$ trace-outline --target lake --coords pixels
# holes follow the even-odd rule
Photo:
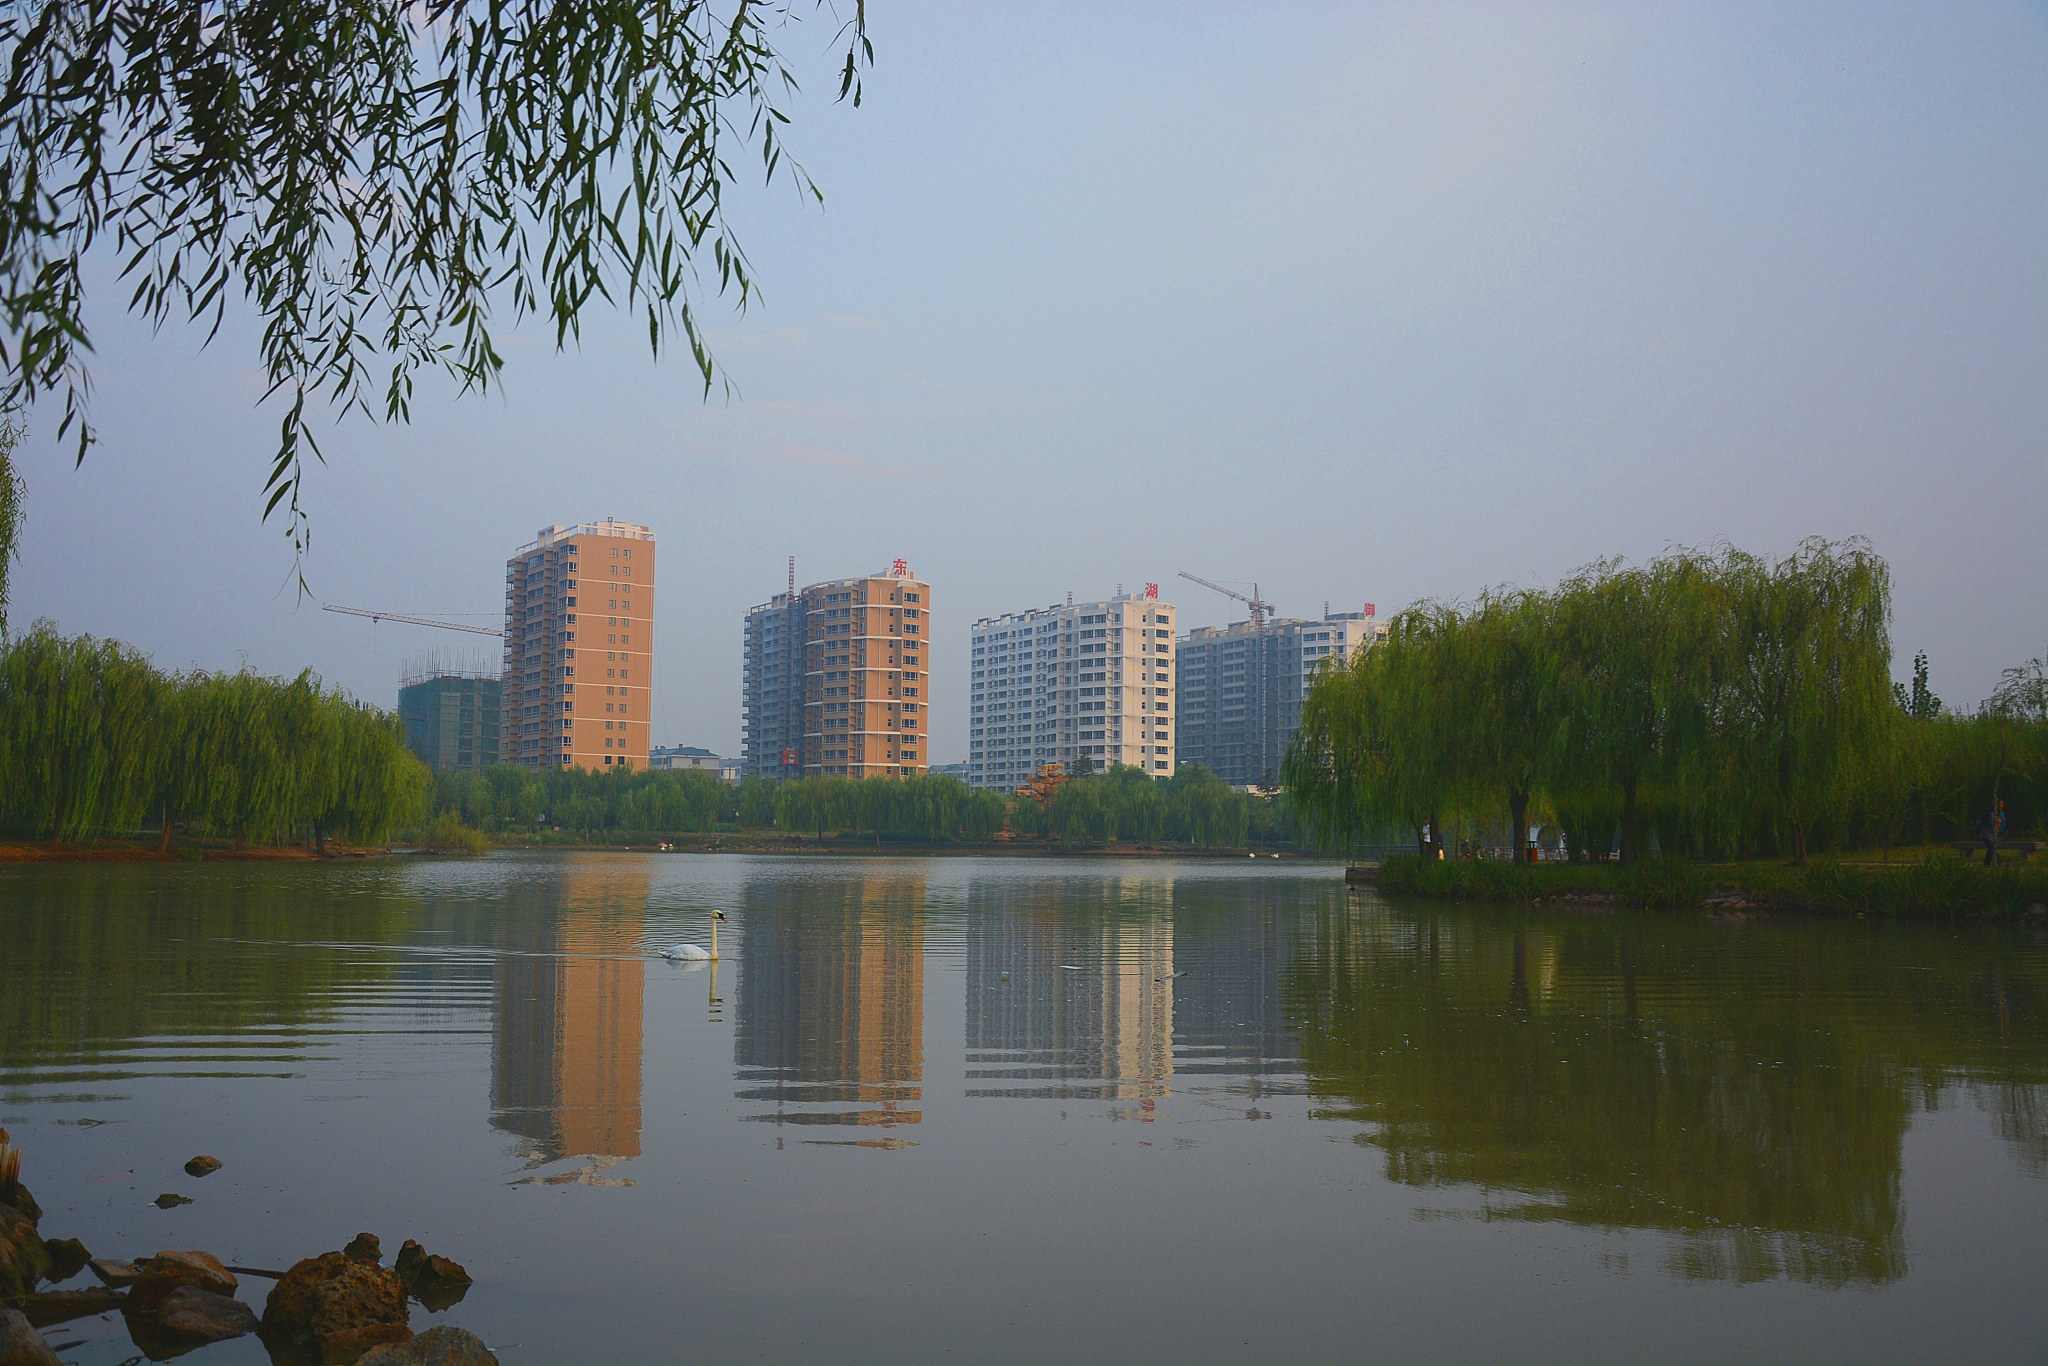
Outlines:
[[[202,1247],[237,1265],[281,1268],[368,1231],[459,1260],[477,1281],[463,1302],[412,1324],[454,1323],[480,1334],[506,1362],[926,1361],[2041,1361],[2048,1341],[2048,933],[1998,925],[1738,918],[1401,903],[1344,887],[1337,865],[1296,861],[748,856],[618,853],[275,865],[14,866],[0,871],[0,1108],[52,1237],[79,1236],[97,1257]],[[68,1362],[113,1364],[136,1356],[118,1315],[48,1329]],[[708,940],[708,908],[726,911],[716,965],[663,961],[659,948]],[[252,1337],[200,1349],[193,1363],[266,1362]],[[200,1152],[226,1165],[201,1181],[181,1169]]]

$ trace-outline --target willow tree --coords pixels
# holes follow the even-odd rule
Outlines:
[[[19,539],[24,516],[26,485],[14,467],[13,454],[25,430],[10,418],[0,418],[0,637],[7,631],[7,611],[10,598],[10,569],[19,556]]]
[[[1996,841],[2002,808],[2002,785],[2010,767],[2016,767],[2023,773],[2032,773],[2038,765],[2038,749],[2016,743],[2016,735],[2031,730],[2037,743],[2048,726],[2048,660],[2038,658],[2002,671],[1999,685],[1981,709],[1984,716],[1996,726],[1997,756],[1986,817]]]
[[[0,8],[0,39],[11,65],[0,99],[0,408],[19,409],[61,390],[79,460],[93,439],[87,402],[89,252],[110,246],[130,308],[159,326],[180,314],[216,336],[236,295],[258,314],[262,370],[284,409],[265,484],[265,517],[282,504],[303,547],[302,470],[324,408],[403,421],[420,372],[444,371],[462,392],[489,388],[503,371],[493,310],[546,319],[560,347],[578,335],[586,306],[619,302],[641,314],[657,355],[679,330],[708,393],[715,367],[697,317],[701,280],[744,307],[755,291],[750,267],[724,207],[750,152],[764,177],[818,192],[782,146],[794,73],[776,47],[791,10],[769,0],[123,0],[45,1]],[[854,0],[839,91],[858,102],[858,69],[870,58],[862,0]]]
[[[1727,684],[1720,713],[1737,767],[1775,816],[1790,826],[1794,858],[1804,860],[1815,821],[1843,804],[1861,753],[1890,718],[1889,572],[1860,538],[1834,544],[1816,537],[1775,565],[1731,552],[1724,558],[1723,577],[1731,592],[1734,615]]]
[[[1556,591],[1552,635],[1555,657],[1551,676],[1559,718],[1556,804],[1562,809],[1614,810],[1618,816],[1621,859],[1632,863],[1648,846],[1641,813],[1646,789],[1656,785],[1664,799],[1682,804],[1711,783],[1711,759],[1704,747],[1715,715],[1726,642],[1726,596],[1711,560],[1686,550],[1635,569],[1614,561],[1597,562],[1568,578]]]
[[[1560,729],[1560,693],[1551,676],[1557,653],[1552,647],[1551,599],[1544,594],[1506,589],[1490,592],[1439,636],[1431,693],[1456,764],[1478,793],[1495,795],[1507,805],[1510,858],[1522,862],[1531,800],[1555,759]]]
[[[162,685],[161,677],[141,654],[116,641],[58,635],[52,622],[42,621],[0,650],[0,771],[8,775],[0,801],[48,833],[52,846],[89,832],[137,825],[149,797],[153,740],[151,720]]]
[[[1303,704],[1302,721],[1283,761],[1282,780],[1297,819],[1313,841],[1325,847],[1354,847],[1375,832],[1396,826],[1412,832],[1421,856],[1443,850],[1444,817],[1461,806],[1457,748],[1460,742],[1455,705],[1442,692],[1444,639],[1457,626],[1457,610],[1443,603],[1424,602],[1396,615],[1383,639],[1341,667],[1318,670]]]
[[[325,695],[333,722],[330,764],[335,779],[316,790],[324,804],[311,814],[317,835],[323,842],[326,831],[338,832],[358,844],[377,843],[423,816],[432,790],[432,774],[407,747],[403,722],[394,714],[361,704],[336,690]]]
[[[1299,726],[1282,760],[1281,781],[1299,824],[1317,846],[1352,851],[1387,824],[1406,817],[1390,799],[1397,778],[1392,767],[1393,740],[1389,726],[1388,690],[1383,681],[1386,658],[1376,649],[1358,654],[1346,665],[1318,670],[1303,701]]]

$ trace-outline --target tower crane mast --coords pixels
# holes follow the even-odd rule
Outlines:
[[[1273,605],[1261,598],[1259,585],[1255,582],[1250,596],[1183,570],[1178,572],[1181,577],[1248,604],[1252,624],[1255,629],[1266,626],[1273,615]]]

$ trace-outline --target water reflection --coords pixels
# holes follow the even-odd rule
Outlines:
[[[740,973],[735,1006],[735,1061],[738,1099],[773,1105],[746,1118],[778,1124],[892,1126],[920,1123],[922,1111],[906,1106],[923,1096],[924,881],[921,877],[880,875],[814,883],[762,878],[747,881],[742,896]]]
[[[497,919],[498,956],[494,968],[490,1096],[492,1126],[517,1137],[527,1166],[540,1167],[574,1155],[595,1159],[588,1168],[557,1179],[611,1182],[597,1174],[615,1161],[640,1156],[646,964],[638,948],[645,929],[648,877],[644,866],[630,862],[567,867],[558,882],[527,883],[508,895],[507,913]]]
[[[1043,890],[998,877],[970,883],[965,934],[966,1096],[1153,1100],[1168,1093],[1174,1066],[1174,927],[1170,908],[1128,898],[1122,879],[1105,880],[1091,899],[1049,898]]]
[[[279,1181],[305,1191],[358,1191],[375,1179],[346,1165],[396,1132],[439,1165],[408,1194],[450,1225],[522,1237],[499,1220],[508,1140],[537,1181],[619,1184],[635,1160],[636,1200],[555,1201],[560,1230],[601,1243],[692,1220],[719,1255],[765,1226],[797,1300],[839,1286],[844,1246],[883,1246],[873,1227],[812,1244],[830,1200],[762,1201],[760,1181],[721,1189],[670,1177],[709,1150],[738,1173],[836,1194],[833,1148],[921,1149],[926,1160],[889,1164],[895,1192],[939,1209],[985,1209],[991,1170],[1053,1169],[1069,1202],[1040,1228],[1015,1209],[1004,1231],[1035,1267],[1057,1267],[1079,1242],[1112,1243],[1132,1204],[1131,1132],[1080,1120],[1142,1118],[1161,1260],[1193,1284],[1214,1265],[1187,1257],[1273,1219],[1326,1266],[1355,1253],[1473,1267],[1477,1311],[1548,1314],[1556,1305],[1515,1292],[1535,1230],[1545,1258],[1635,1266],[1701,1285],[1783,1280],[1828,1289],[1893,1287],[1933,1254],[1992,1278],[2027,1235],[1930,1234],[1926,1176],[2023,1210],[2048,1171],[2048,943],[2021,928],[1829,921],[1720,923],[1674,914],[1593,918],[1498,908],[1388,905],[1319,875],[986,860],[881,865],[600,857],[302,869],[0,870],[9,952],[0,965],[0,1120],[32,1127],[40,1196],[80,1212],[105,1206],[101,1176],[165,1159],[157,1135],[184,1112],[229,1115],[235,1134],[309,1134],[304,1155],[279,1141]],[[732,908],[722,965],[652,967],[688,990],[645,990],[648,900]],[[983,1225],[924,1218],[891,1256],[986,1256]],[[633,1323],[656,1291],[577,1316],[543,1354],[577,1360],[575,1336]],[[316,1247],[355,1210],[312,1197],[282,1247]],[[173,1220],[256,1218],[233,1200],[239,1166]],[[1352,1221],[1343,1201],[1385,1194],[1416,1220]],[[675,1062],[643,1082],[647,1035],[674,1040]],[[673,1274],[667,1246],[619,1260]],[[64,1124],[130,1121],[74,1145]],[[926,987],[945,1037],[925,1038]],[[638,1340],[606,1359],[644,1359],[657,1351]],[[161,1184],[117,1194],[145,1210]],[[1623,1253],[1604,1232],[1642,1233]]]
[[[2003,1072],[2024,1059],[2029,1075],[2006,1087],[2009,1130],[2039,1139],[2040,1055],[2003,1046],[1996,1011],[1984,1008],[1981,952],[1947,962],[1940,937],[1916,937],[1910,965],[1877,958],[1834,926],[1782,925],[1743,931],[1676,916],[1587,920],[1421,912],[1409,915],[1358,905],[1315,919],[1316,951],[1295,961],[1287,985],[1319,1117],[1364,1123],[1355,1141],[1382,1154],[1388,1179],[1420,1188],[1470,1188],[1483,1197],[1475,1217],[1668,1231],[1667,1269],[1677,1276],[1745,1282],[1782,1277],[1832,1286],[1889,1283],[1907,1272],[1901,1180],[1903,1142],[1912,1115],[1974,1054]],[[2039,1040],[2039,997],[2000,984],[2001,1007]],[[1874,995],[1871,973],[1896,980],[1897,990]]]

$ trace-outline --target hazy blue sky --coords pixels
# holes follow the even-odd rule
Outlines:
[[[1717,540],[1779,554],[1806,536],[1867,535],[1894,568],[1898,673],[1925,647],[1939,694],[1974,705],[2005,666],[2048,649],[2048,30],[2039,5],[927,5],[874,0],[875,65],[861,110],[833,104],[832,22],[807,22],[790,37],[817,97],[800,107],[791,142],[828,197],[822,211],[781,190],[740,206],[766,301],[713,331],[740,397],[705,404],[686,363],[652,364],[631,318],[592,317],[580,353],[557,354],[541,328],[513,339],[503,397],[428,396],[410,429],[345,422],[308,489],[316,533],[306,578],[324,601],[496,622],[504,558],[543,524],[616,516],[658,531],[655,738],[737,752],[742,612],[780,589],[791,552],[804,581],[876,570],[900,555],[935,586],[935,760],[965,757],[967,623],[977,616],[1159,580],[1192,626],[1240,615],[1174,571],[1251,582],[1290,615],[1550,581],[1592,558]],[[259,518],[259,487],[280,414],[263,407],[247,321],[204,351],[190,328],[149,336],[100,279],[96,413],[105,439],[77,472],[41,413],[23,457],[31,495],[13,616],[131,640],[166,666],[316,671],[388,706],[405,656],[473,638],[343,619],[294,598],[289,545]]]

